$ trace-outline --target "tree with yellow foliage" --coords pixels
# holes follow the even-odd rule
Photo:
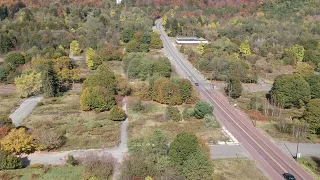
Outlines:
[[[246,57],[251,56],[251,52],[250,45],[248,41],[247,39],[243,44],[242,42],[239,48],[240,53],[244,56]]]
[[[309,76],[313,74],[314,74],[314,68],[312,66],[305,62],[297,62],[296,67],[296,73],[304,77]]]
[[[33,71],[26,71],[19,77],[15,78],[15,85],[17,89],[17,91],[21,98],[22,97],[28,97],[34,95],[35,95],[41,92],[42,85],[41,74]]]
[[[14,129],[6,136],[2,139],[0,143],[2,149],[11,153],[21,154],[22,153],[29,153],[33,152],[36,148],[37,147],[33,140],[32,136],[26,133],[26,130],[23,128],[19,128],[21,129]]]
[[[72,55],[80,55],[81,51],[80,46],[78,41],[75,40],[71,42],[70,47],[70,51]]]

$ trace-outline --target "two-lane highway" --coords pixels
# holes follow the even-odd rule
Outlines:
[[[162,22],[160,19],[156,21],[156,27],[160,32],[164,47],[164,51],[179,74],[183,77],[188,79],[191,77],[200,84],[197,88],[203,100],[207,101],[214,105],[215,109],[215,114],[222,125],[226,127],[237,139],[256,161],[260,164],[264,171],[264,172],[268,174],[269,178],[278,180],[283,178],[282,174],[289,172],[295,176],[299,180],[312,180],[313,178],[307,173],[291,158],[287,156],[271,142],[251,124],[249,120],[232,107],[224,96],[220,92],[216,91],[209,86],[207,84],[201,74],[196,71],[190,62],[185,59],[177,50],[167,36],[162,26]]]

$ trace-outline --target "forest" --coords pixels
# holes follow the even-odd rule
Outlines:
[[[161,50],[163,46],[159,32],[153,30],[155,20],[160,18],[167,34],[173,39],[178,36],[193,36],[207,39],[210,43],[194,46],[176,45],[178,49],[205,77],[208,81],[225,83],[223,93],[231,98],[230,102],[238,103],[243,99],[248,99],[243,84],[265,84],[270,86],[271,91],[254,94],[242,108],[253,119],[268,119],[270,123],[276,124],[277,131],[294,139],[301,136],[308,142],[318,142],[320,131],[320,1],[306,0],[124,0],[118,5],[115,0],[84,0],[80,2],[73,0],[2,0],[0,6],[0,86],[13,85],[16,90],[15,95],[5,95],[0,97],[6,99],[21,99],[39,95],[45,98],[38,104],[34,113],[27,118],[22,128],[15,127],[9,116],[10,111],[0,111],[0,158],[7,162],[0,165],[0,170],[22,168],[21,160],[17,156],[37,151],[68,150],[75,148],[95,148],[116,146],[119,142],[119,124],[128,117],[133,119],[129,127],[128,156],[124,159],[119,175],[121,179],[149,180],[156,179],[214,179],[215,162],[210,159],[209,138],[203,134],[209,132],[220,133],[220,127],[214,114],[212,105],[200,101],[197,93],[189,80],[179,78],[170,63]],[[83,179],[103,179],[112,177],[115,167],[115,159],[108,157],[102,160],[92,154],[92,161],[87,157],[76,158],[69,156],[66,162],[70,167],[84,168],[81,175]],[[129,112],[124,111],[122,102],[125,97],[129,97]],[[74,92],[76,84],[80,87],[78,92]],[[152,123],[152,130],[144,131]],[[185,132],[177,131],[184,128],[191,131]],[[199,122],[195,130],[190,127]]]

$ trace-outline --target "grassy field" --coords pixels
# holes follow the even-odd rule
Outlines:
[[[298,163],[309,173],[313,176],[315,180],[320,180],[320,158],[316,157],[312,157],[308,158],[300,158],[298,159]]]
[[[217,180],[267,180],[267,176],[266,178],[259,170],[256,166],[256,165],[253,160],[244,159],[238,158],[240,159],[221,159],[213,160],[214,164],[214,179]]]
[[[171,121],[167,121],[165,117],[166,105],[162,105],[158,103],[149,101],[147,102],[143,102],[143,104],[146,109],[144,112],[134,112],[129,104],[129,113],[128,111],[129,119],[129,133],[130,137],[137,137],[142,136],[154,130],[159,129],[163,131],[166,135],[169,141],[173,140],[178,133],[185,131],[194,133],[203,139],[209,142],[215,142],[219,140],[224,140],[226,139],[222,133],[220,128],[207,128],[202,120],[193,119],[186,121],[177,122]],[[178,107],[181,113],[185,106],[191,106],[189,105],[183,105]]]
[[[0,115],[10,115],[11,111],[12,113],[16,107],[16,106],[23,100],[16,95],[17,94],[11,93],[9,94],[0,94]]]
[[[66,142],[61,148],[61,150],[66,150],[88,148],[94,148],[111,147],[116,146],[119,142],[119,123],[113,121],[107,120],[108,112],[84,112],[79,110],[79,92],[70,92],[61,97],[45,99],[41,102],[29,117],[23,121],[23,125],[29,128],[41,128],[41,126],[45,125],[59,132],[65,132]]]
[[[43,166],[45,167],[33,168],[27,167],[29,168],[15,170],[7,171],[0,172],[0,179],[3,180],[19,179],[20,180],[78,180],[82,179],[82,174],[84,173],[85,169],[84,167],[80,166]]]

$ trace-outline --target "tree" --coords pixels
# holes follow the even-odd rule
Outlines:
[[[159,78],[154,81],[153,86],[152,95],[152,99],[156,101],[164,104],[175,105],[182,104],[182,98],[180,90],[179,85],[167,78]]]
[[[205,46],[205,44],[201,43],[197,46],[197,52],[201,55],[203,55],[205,51],[204,52]]]
[[[91,48],[89,48],[86,52],[86,62],[89,69],[93,70],[97,68],[102,63],[99,56],[96,54],[95,50],[94,50]]]
[[[199,147],[197,137],[193,134],[185,132],[181,133],[179,133],[174,140],[170,145],[170,161],[177,165],[183,165],[184,162],[188,159],[191,154],[197,151]]]
[[[24,55],[23,55],[20,53],[16,52],[12,52],[12,53],[7,54],[4,60],[5,64],[9,67],[9,70],[14,70],[19,66],[25,63],[25,59]]]
[[[154,49],[161,49],[163,46],[163,44],[160,38],[160,34],[158,32],[154,31],[153,31],[151,35],[151,38],[150,47]]]
[[[304,57],[304,54],[305,50],[303,46],[299,45],[294,45],[294,46],[287,48],[284,50],[284,53],[293,54],[294,57],[296,61],[302,61]]]
[[[90,75],[84,82],[84,88],[88,87],[92,87],[99,86],[103,87],[109,90],[113,93],[113,96],[116,92],[117,84],[116,78],[114,74],[109,68],[106,64],[103,64],[99,66],[94,74]]]
[[[73,40],[70,45],[70,50],[71,54],[75,56],[80,55],[81,51],[80,46],[78,41],[74,40]]]
[[[313,74],[311,75],[310,75],[306,77],[305,78],[305,79],[309,85],[310,86],[311,98],[311,99],[320,98],[320,75]]]
[[[302,106],[309,101],[311,97],[310,92],[310,87],[306,81],[299,75],[295,74],[292,75],[288,74],[284,74],[286,75],[281,75],[276,78],[273,84],[273,86],[270,92],[271,98],[284,108],[298,107],[298,108]]]
[[[310,100],[306,107],[306,109],[303,116],[303,119],[306,120],[307,124],[308,122],[310,126],[310,133],[315,134],[320,134],[320,110],[319,112],[320,106],[320,99],[313,99],[311,100]]]
[[[204,179],[208,180],[212,180],[213,178],[213,169],[212,171],[213,166],[210,160],[206,155],[204,152],[199,149],[198,148],[197,152],[191,154],[189,158],[183,163],[182,171],[185,176],[187,180],[204,180]]]
[[[182,98],[182,101],[185,102],[186,102],[191,98],[193,90],[193,87],[190,81],[186,79],[182,79],[178,81],[178,83],[179,85]]]
[[[11,153],[21,154],[22,153],[28,153],[26,154],[33,152],[36,147],[36,144],[34,144],[32,136],[26,133],[26,130],[23,128],[19,128],[21,129],[14,129],[5,137],[1,140],[1,147],[2,149]]]
[[[126,115],[124,111],[121,107],[117,106],[115,106],[111,108],[110,113],[108,117],[109,120],[118,121],[124,121],[126,119]]]
[[[196,118],[200,119],[204,118],[205,115],[208,114],[212,115],[213,113],[213,105],[212,107],[209,103],[205,102],[198,102],[195,107],[194,110],[194,114]]]
[[[11,38],[10,38],[5,34],[1,34],[0,37],[0,53],[6,53],[13,49],[14,47],[14,45]]]
[[[5,68],[4,69],[1,65],[0,67],[0,82],[6,82],[8,74],[8,73]]]
[[[130,27],[125,28],[122,33],[122,39],[124,43],[128,43],[132,39],[134,35],[134,31],[133,31],[132,27],[128,26]]]
[[[135,40],[133,40],[129,42],[126,46],[126,51],[129,52],[139,52],[139,48],[140,44]]]
[[[22,168],[22,163],[21,159],[16,157],[17,156],[12,155],[8,152],[3,150],[0,150],[0,171],[3,170],[17,169]]]
[[[43,66],[42,65],[43,69],[41,71],[42,87],[43,93],[45,97],[56,97],[59,92],[59,83],[56,72],[54,71],[52,62],[48,62],[48,63]]]
[[[97,86],[93,86],[95,87],[89,87],[84,89],[82,92],[80,100],[80,108],[85,111],[92,110],[100,111],[109,110],[114,106],[116,105],[113,92],[110,91],[110,90],[103,87]]]
[[[183,120],[182,119],[180,112],[178,108],[173,106],[167,106],[166,111],[166,116],[168,120],[179,121]]]
[[[39,94],[41,92],[42,84],[41,74],[33,71],[26,71],[19,77],[15,78],[15,85],[17,89],[17,91],[20,97],[28,97],[30,96]]]
[[[9,15],[7,6],[4,4],[3,3],[0,9],[0,20],[4,20],[7,16],[8,18],[8,14]]]
[[[296,67],[296,73],[303,77],[312,75],[313,73],[314,75],[314,68],[307,63],[303,62],[297,62]]]
[[[231,97],[235,99],[240,97],[242,92],[242,86],[241,81],[237,78],[231,78],[230,80],[229,78],[227,85],[225,89],[226,93]]]
[[[162,77],[170,77],[171,75],[171,70],[172,72],[171,65],[170,61],[166,58],[161,58],[157,59],[157,60],[153,62],[152,74],[154,75],[158,75]]]
[[[246,41],[240,44],[239,50],[242,55],[246,57],[247,57],[251,56],[251,52],[250,45],[247,39]]]

